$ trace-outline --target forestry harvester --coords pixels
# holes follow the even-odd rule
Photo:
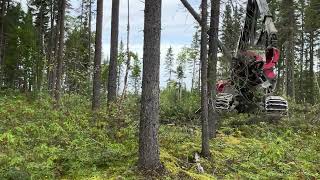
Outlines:
[[[260,110],[272,115],[275,114],[287,114],[288,108],[288,102],[282,97],[273,95],[276,85],[277,75],[275,72],[275,68],[281,54],[277,48],[277,30],[274,25],[273,18],[268,7],[266,0],[248,0],[246,11],[245,23],[243,27],[235,55],[232,59],[230,77],[228,80],[219,80],[217,83],[217,93],[215,105],[218,111],[229,111],[236,110],[239,112],[250,112]],[[262,19],[260,21],[260,32],[257,34],[257,30],[259,19],[259,15]]]

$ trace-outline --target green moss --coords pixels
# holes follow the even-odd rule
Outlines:
[[[110,113],[103,109],[96,116],[94,122],[90,110],[90,102],[82,97],[78,96],[71,96],[63,100],[61,110],[54,110],[51,105],[51,101],[45,96],[33,101],[21,95],[0,96],[0,179],[23,177],[37,179],[143,179],[142,175],[137,172],[137,158],[138,144],[137,140],[138,112],[130,102],[130,107],[117,108]],[[317,109],[310,108],[307,112],[302,111],[292,114],[290,118],[285,118],[276,123],[262,121],[253,123],[248,115],[226,115],[220,123],[218,136],[210,142],[212,156],[208,159],[201,158],[200,162],[206,172],[199,175],[194,160],[194,154],[201,151],[201,129],[197,126],[173,126],[161,125],[159,135],[161,161],[167,170],[167,172],[162,179],[212,179],[216,178],[225,179],[314,179],[320,178],[320,132],[320,125],[312,120],[317,114]]]

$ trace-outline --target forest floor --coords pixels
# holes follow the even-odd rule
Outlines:
[[[138,144],[137,140],[138,110],[132,103],[128,103],[126,107],[116,108],[110,112],[103,110],[93,118],[90,108],[90,101],[83,97],[75,96],[65,96],[60,110],[53,110],[50,99],[43,95],[34,100],[24,95],[6,93],[0,95],[0,179],[144,179],[142,174],[138,172],[136,167]],[[226,115],[219,123],[218,137],[210,141],[211,159],[200,159],[200,163],[206,173],[198,173],[194,159],[195,153],[199,152],[201,147],[201,132],[198,125],[161,125],[159,134],[161,160],[167,170],[165,174],[154,179],[286,179],[320,179],[320,131],[319,106],[307,107],[293,105],[290,116],[275,122],[270,122],[252,115]]]

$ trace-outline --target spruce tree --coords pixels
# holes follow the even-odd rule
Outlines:
[[[189,55],[192,68],[192,74],[191,91],[192,91],[197,87],[199,90],[200,88],[200,76],[199,74],[197,79],[197,73],[201,72],[200,71],[200,64],[199,60],[200,50],[200,46],[199,42],[200,42],[199,38],[198,29],[194,34],[192,40],[191,46],[189,50]]]
[[[174,62],[174,56],[172,47],[170,46],[167,51],[165,59],[165,67],[169,76],[167,81],[170,83],[170,81],[172,81],[173,68]]]
[[[141,63],[137,53],[133,57],[133,64],[131,74],[130,78],[131,77],[134,90],[134,94],[137,95],[139,94],[139,90],[141,85]]]

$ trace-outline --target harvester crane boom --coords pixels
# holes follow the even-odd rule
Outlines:
[[[241,34],[238,46],[238,51],[236,52],[243,51],[244,51],[248,49],[248,47],[256,45],[260,45],[264,43],[266,48],[269,47],[276,47],[277,37],[277,30],[275,27],[272,14],[271,14],[267,3],[266,0],[248,0],[246,11],[245,23],[244,24]],[[256,38],[257,32],[256,34],[257,28],[257,21],[259,16],[263,18],[263,22],[264,26],[262,28],[261,33],[258,39]]]

